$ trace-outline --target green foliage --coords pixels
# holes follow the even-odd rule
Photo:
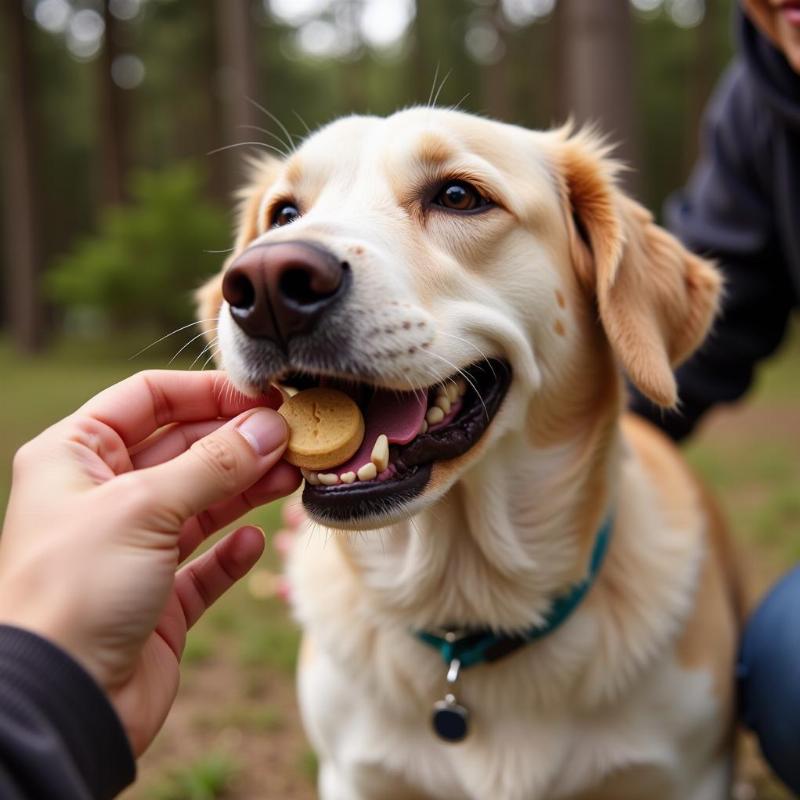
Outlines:
[[[182,662],[184,665],[205,663],[213,657],[215,650],[214,643],[209,637],[204,635],[199,631],[192,631],[187,638],[186,645],[182,657]]]
[[[198,760],[188,765],[174,770],[152,790],[153,800],[217,800],[226,796],[240,767],[229,756],[219,753],[213,753],[203,759]]]
[[[312,783],[316,783],[319,770],[319,765],[317,757],[313,750],[307,748],[301,755],[298,761],[297,767],[298,771]]]
[[[131,184],[131,203],[105,209],[96,235],[84,239],[72,254],[61,260],[47,276],[47,292],[56,303],[69,309],[91,309],[123,324],[155,322],[163,326],[183,323],[192,318],[191,292],[206,274],[218,268],[220,257],[204,251],[221,248],[230,238],[229,224],[225,214],[202,198],[203,178],[195,165],[184,163],[157,172],[143,171],[134,174]]]

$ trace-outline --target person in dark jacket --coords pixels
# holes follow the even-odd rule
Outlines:
[[[135,779],[135,759],[150,745],[174,701],[187,631],[202,613],[253,566],[264,548],[263,533],[249,525],[232,532],[192,562],[179,566],[205,538],[257,505],[290,494],[300,483],[299,470],[280,460],[288,438],[285,422],[274,410],[280,395],[249,399],[235,392],[220,372],[153,372],[140,374],[107,390],[21,448],[15,458],[12,488],[0,543],[0,799],[5,800],[109,800]]]
[[[666,224],[693,251],[716,259],[726,278],[722,312],[708,341],[699,352],[678,370],[680,409],[664,415],[634,391],[632,407],[679,441],[690,434],[706,411],[715,405],[740,399],[752,383],[756,366],[779,346],[800,296],[800,3],[777,0],[744,0],[739,20],[740,53],[721,80],[706,115],[702,154],[685,189],[667,202]],[[767,760],[787,786],[800,795],[800,568],[794,569],[769,593],[745,628],[740,660],[741,719],[755,731]]]

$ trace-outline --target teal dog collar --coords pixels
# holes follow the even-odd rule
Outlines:
[[[478,664],[494,662],[533,642],[542,639],[556,630],[569,618],[583,600],[595,581],[604,559],[613,527],[613,520],[609,515],[598,532],[590,561],[589,570],[585,578],[566,593],[556,598],[541,624],[516,634],[498,634],[489,629],[442,630],[434,632],[423,630],[414,632],[419,641],[437,650],[448,669],[447,675],[448,691],[444,699],[434,705],[433,726],[436,733],[446,741],[455,742],[460,741],[467,735],[469,712],[465,707],[459,705],[452,691],[461,671]]]

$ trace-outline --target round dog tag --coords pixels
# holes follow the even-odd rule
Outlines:
[[[437,701],[434,705],[432,717],[432,723],[435,733],[443,740],[449,742],[460,742],[468,735],[469,710],[457,703],[455,697],[451,694],[447,694],[444,700]]]

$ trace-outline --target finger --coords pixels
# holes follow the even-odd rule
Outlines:
[[[237,519],[252,509],[286,496],[296,490],[302,480],[299,469],[283,461],[279,461],[270,471],[245,491],[233,499],[217,504],[199,513],[186,522],[181,532],[179,540],[179,561],[185,559],[209,536]]]
[[[178,533],[186,521],[194,515],[219,503],[231,500],[254,484],[278,462],[286,447],[288,432],[285,420],[273,410],[264,408],[246,412],[195,443],[186,451],[167,462],[130,473],[119,478],[133,484],[133,499],[138,498],[138,513],[149,515],[148,524],[155,525],[160,520],[160,528]]]
[[[175,424],[161,429],[133,448],[131,452],[131,461],[135,470],[157,465],[173,458],[190,448],[193,443],[216,430],[224,424],[226,420],[216,419],[195,423]]]
[[[175,580],[175,590],[184,614],[187,629],[192,627],[207,609],[251,569],[263,553],[265,542],[263,533],[259,528],[252,526],[245,526],[222,539],[202,555],[179,570]]]
[[[153,370],[141,372],[105,390],[84,404],[78,413],[98,420],[115,430],[128,448],[140,442],[163,426],[175,422],[194,422],[218,418],[231,418],[246,410],[260,406],[277,407],[282,401],[278,390],[271,387],[268,393],[257,397],[248,397],[231,384],[223,371],[206,372]]]

